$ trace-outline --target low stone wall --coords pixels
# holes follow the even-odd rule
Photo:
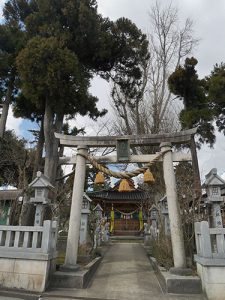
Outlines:
[[[159,282],[164,292],[174,294],[201,294],[202,292],[201,281],[199,277],[195,276],[181,276],[172,274],[165,269],[165,268],[158,266],[156,259],[152,257],[149,257],[153,268],[155,272]]]
[[[55,259],[47,260],[31,260],[15,258],[0,258],[0,285],[2,288],[19,289],[23,289],[27,291],[39,292],[43,292],[47,288],[48,282],[48,277],[50,273],[54,270],[55,263]]]
[[[50,286],[52,287],[63,288],[77,288],[82,289],[87,287],[98,267],[102,259],[102,257],[98,257],[94,259],[91,262],[81,269],[77,271],[73,272],[57,271],[51,275],[51,282]]]
[[[55,221],[45,220],[43,226],[0,226],[0,287],[14,289],[23,289],[27,291],[38,292],[42,292],[47,288],[49,281],[49,276],[55,269],[55,262],[57,255],[56,247],[57,233],[57,224]]]

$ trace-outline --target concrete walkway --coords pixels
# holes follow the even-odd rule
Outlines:
[[[112,245],[105,255],[104,259],[98,269],[93,281],[88,289],[82,290],[74,289],[69,291],[60,289],[44,294],[43,299],[47,300],[58,299],[65,300],[69,299],[90,300],[105,300],[109,299],[126,300],[130,299],[141,300],[201,300],[205,299],[202,295],[184,296],[165,295],[161,289],[144,250],[141,244],[137,243],[117,243]]]

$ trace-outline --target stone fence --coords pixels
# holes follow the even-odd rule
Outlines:
[[[44,258],[43,254],[50,256],[54,254],[56,250],[57,230],[57,222],[48,220],[44,222],[43,226],[0,226],[0,256],[3,258],[4,254],[8,257],[10,252],[10,256],[17,258],[23,257],[23,253],[27,259],[31,258],[35,255],[40,255]]]
[[[208,258],[224,258],[225,260],[225,228],[209,228],[209,226],[208,222],[204,221],[200,222],[196,222],[195,225],[195,233],[196,241],[197,255],[201,257]]]
[[[209,224],[207,221],[195,222],[195,234],[197,255],[195,255],[195,259],[197,266],[197,270],[198,274],[201,278],[203,291],[205,292],[209,300],[224,300],[225,290],[225,228],[209,228]]]
[[[49,276],[55,269],[55,259],[57,256],[56,248],[57,236],[57,222],[48,220],[45,220],[43,226],[0,226],[0,286],[8,288],[19,288],[27,290],[40,292],[44,291],[48,283]]]

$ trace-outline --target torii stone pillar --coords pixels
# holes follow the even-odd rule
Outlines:
[[[69,224],[69,228],[67,242],[66,254],[64,268],[77,268],[77,258],[79,242],[80,227],[81,217],[81,213],[83,197],[85,180],[86,164],[86,159],[82,156],[78,154],[87,155],[88,153],[88,146],[78,146],[77,149],[78,151],[77,156],[75,173],[73,189],[71,208]]]
[[[173,165],[172,151],[172,147],[171,143],[165,142],[160,144],[161,151],[169,151],[164,154],[163,161],[164,179],[166,187],[166,191],[168,206],[169,217],[170,223],[171,236],[173,255],[174,265],[175,269],[179,269],[186,268],[186,259],[185,255],[184,240],[180,212],[179,205],[177,197],[176,183]]]

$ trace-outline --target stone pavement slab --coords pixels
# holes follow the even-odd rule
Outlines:
[[[147,299],[156,300],[202,300],[204,299],[203,295],[168,295],[163,293],[146,254],[146,253],[141,244],[137,243],[117,243],[112,245],[105,255],[102,262],[97,271],[93,281],[89,287],[85,290],[73,289],[74,290],[59,289],[52,291],[43,294],[43,299],[48,300],[58,299],[65,300],[71,299],[88,300],[138,300],[149,300]]]

